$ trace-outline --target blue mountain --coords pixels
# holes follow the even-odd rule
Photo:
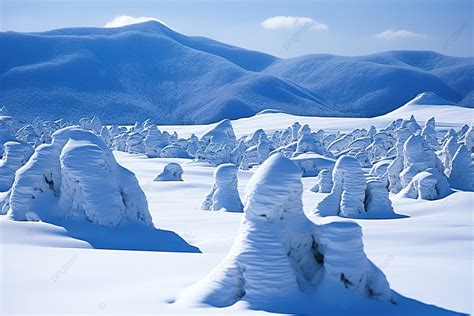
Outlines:
[[[125,124],[151,117],[158,124],[208,123],[227,118],[232,119],[249,116],[269,108],[297,115],[368,117],[383,114],[399,107],[421,92],[430,91],[452,102],[467,106],[473,106],[474,59],[444,56],[433,52],[389,52],[367,56],[351,57],[324,55],[310,55],[289,59],[282,59],[260,52],[243,49],[206,38],[184,36],[155,21],[115,28],[70,28],[38,33],[1,32],[0,38],[0,105],[4,105],[14,117],[24,120],[31,120],[38,116],[47,119],[63,117],[75,121],[84,116],[99,115],[104,122]]]

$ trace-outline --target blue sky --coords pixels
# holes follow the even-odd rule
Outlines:
[[[207,1],[97,0],[0,0],[0,26],[2,31],[39,31],[72,26],[96,26],[101,27],[121,15],[136,17],[152,17],[161,20],[177,31],[189,35],[205,36],[224,42],[251,49],[263,51],[281,57],[290,57],[312,53],[327,53],[341,55],[360,55],[389,50],[432,50],[449,55],[462,56],[473,56],[472,24],[473,8],[473,0],[410,0],[314,1],[226,1]]]

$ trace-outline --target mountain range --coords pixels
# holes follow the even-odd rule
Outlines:
[[[283,59],[267,54],[236,47],[206,38],[186,36],[154,21],[116,28],[67,28],[38,33],[0,32],[0,106],[5,106],[12,115],[22,120],[31,120],[37,117],[52,119],[63,117],[76,122],[81,117],[99,116],[103,122],[125,124],[148,118],[159,124],[199,124],[251,116],[265,109],[271,109],[297,115],[322,116],[371,117],[384,114],[396,109],[422,92],[429,91],[455,104],[467,107],[474,107],[474,58],[447,56],[428,51],[393,51],[364,56],[350,57],[319,54]]]

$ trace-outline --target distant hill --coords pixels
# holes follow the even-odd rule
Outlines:
[[[402,105],[419,93],[429,90],[448,100],[469,107],[474,104],[473,83],[474,59],[449,57],[431,52],[391,52],[359,57],[344,57],[325,55],[310,55],[289,59],[279,59],[270,55],[225,44],[206,38],[184,36],[154,21],[117,28],[68,28],[39,33],[25,33],[5,32],[0,34],[0,105],[5,105],[13,116],[20,119],[30,120],[37,116],[48,118],[65,117],[73,121],[85,116],[99,115],[104,122],[128,123],[149,118],[160,124],[208,123],[227,118],[233,119],[250,116],[268,108],[297,115],[367,117],[386,113]]]
[[[323,97],[331,107],[344,112],[349,116],[362,117],[371,117],[387,113],[406,103],[420,93],[427,91],[434,92],[439,96],[457,104],[469,107],[474,107],[474,58],[467,58],[451,57],[428,51],[392,51],[367,56],[349,57],[326,55],[310,55],[284,60],[278,60],[268,67],[265,72],[289,79]]]

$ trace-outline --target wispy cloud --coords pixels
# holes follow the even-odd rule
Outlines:
[[[135,17],[124,15],[120,15],[122,16],[117,16],[113,19],[105,24],[105,27],[108,28],[119,27],[127,25],[140,23],[150,21],[156,21],[166,26],[168,26],[166,23],[156,18],[152,17],[144,17],[146,16],[139,17]]]
[[[407,39],[420,38],[424,38],[428,37],[425,34],[419,33],[414,32],[402,29],[400,30],[393,30],[389,29],[374,35],[376,38],[384,40]]]
[[[286,16],[277,16],[268,18],[261,22],[261,27],[268,29],[295,29],[305,27],[316,30],[328,30],[328,25],[318,22],[313,19],[308,17]]]

